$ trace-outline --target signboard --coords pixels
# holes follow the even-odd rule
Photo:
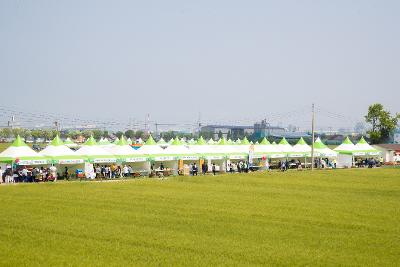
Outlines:
[[[154,161],[168,161],[175,160],[175,157],[171,156],[158,156],[160,157],[156,157],[155,156]]]
[[[125,162],[143,162],[147,161],[147,158],[145,157],[133,157],[129,158],[127,158],[126,157]]]
[[[20,160],[15,164],[20,165],[43,165],[48,164],[48,161],[46,160]]]
[[[197,156],[180,156],[179,158],[182,160],[197,160],[200,158]]]
[[[206,156],[206,159],[211,160],[220,160],[224,159],[224,156],[216,155],[214,156]]]
[[[245,156],[243,155],[231,155],[230,154],[229,159],[245,159]]]
[[[93,163],[115,163],[116,161],[116,159],[114,158],[95,158],[94,160],[93,158]]]
[[[58,160],[58,164],[79,164],[84,163],[84,160],[82,159],[64,159],[62,160]]]
[[[270,154],[270,158],[284,158],[287,156],[284,154]]]
[[[304,157],[304,154],[298,154],[292,153],[294,154],[289,154],[291,158],[292,157]]]

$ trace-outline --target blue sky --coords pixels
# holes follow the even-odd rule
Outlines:
[[[137,1],[5,1],[0,1],[0,85],[2,105],[19,106],[28,111],[55,112],[89,118],[111,118],[143,120],[146,113],[150,113],[151,119],[159,121],[196,121],[200,113],[203,121],[248,121],[290,111],[307,109],[313,103],[326,110],[362,119],[369,104],[379,102],[394,112],[399,112],[400,86],[400,1]],[[277,121],[307,125],[310,117],[305,113],[297,116],[277,117]],[[339,126],[345,122],[330,116],[320,118],[320,124]]]

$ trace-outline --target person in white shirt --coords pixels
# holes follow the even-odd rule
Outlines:
[[[4,183],[5,181],[3,179],[3,171],[0,166],[0,183]]]
[[[123,177],[128,177],[129,173],[129,169],[126,164],[125,166],[124,164],[123,171]]]

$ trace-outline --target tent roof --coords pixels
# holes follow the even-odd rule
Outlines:
[[[178,139],[180,138],[176,137],[171,144],[171,146],[179,146],[183,145],[182,141]]]
[[[17,158],[36,158],[43,159],[44,157],[29,147],[22,139],[19,135],[17,137],[11,145],[1,153],[0,154],[0,161],[2,157],[3,159],[7,158],[13,160]]]
[[[145,145],[156,145],[156,143],[151,135],[149,135],[149,137],[145,143]]]
[[[244,145],[249,145],[250,143],[247,138],[246,136],[241,140],[241,144]]]
[[[268,145],[271,143],[264,137],[260,143],[260,145]]]
[[[306,143],[303,138],[304,137],[302,137],[298,140],[297,145],[302,145],[306,144]]]
[[[157,144],[162,145],[166,145],[167,143],[162,137],[157,143]]]
[[[206,143],[203,137],[201,135],[200,137],[197,141],[196,144],[199,145],[206,145]]]
[[[286,139],[287,138],[283,137],[278,144],[281,145],[288,145],[289,144]]]
[[[340,153],[347,154],[352,154],[356,149],[355,145],[352,143],[348,137],[346,137],[344,141],[338,146],[333,150],[336,151]]]

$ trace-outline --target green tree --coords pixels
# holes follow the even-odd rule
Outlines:
[[[114,134],[119,138],[121,138],[122,137],[124,133],[122,131],[118,131]]]
[[[93,136],[93,131],[91,130],[84,130],[81,134],[86,138],[84,139],[90,138],[88,137]]]
[[[96,129],[92,131],[93,133],[93,137],[97,140],[98,140],[102,137],[104,132],[101,130]]]
[[[141,138],[144,139],[144,131],[140,130],[138,130],[135,132],[135,136],[133,136],[137,139]]]
[[[0,136],[3,138],[8,138],[12,137],[13,133],[11,128],[3,128],[2,130],[1,128]]]
[[[371,125],[371,129],[367,132],[373,144],[377,143],[388,142],[393,133],[397,126],[398,122],[400,118],[400,114],[395,114],[397,115],[392,116],[389,111],[384,110],[383,104],[376,104],[371,105],[368,109],[368,113],[365,117],[366,122]]]
[[[41,130],[37,129],[31,131],[31,136],[34,138],[35,142],[38,138],[42,137],[42,133]]]
[[[125,136],[128,138],[134,139],[135,137],[135,132],[132,130],[129,130],[125,131]]]

